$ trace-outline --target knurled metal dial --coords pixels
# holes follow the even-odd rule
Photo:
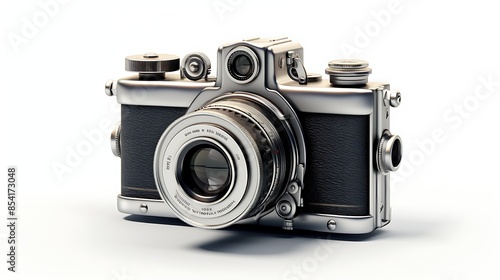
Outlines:
[[[129,71],[143,73],[160,73],[171,72],[179,70],[180,66],[180,61],[179,57],[175,55],[167,54],[146,53],[142,55],[132,55],[125,58],[125,67],[126,71]]]
[[[235,120],[248,132],[251,137],[255,142],[263,160],[262,164],[265,171],[273,171],[273,166],[271,150],[269,142],[264,135],[264,132],[256,125],[255,120],[252,120],[236,111],[234,111],[229,108],[213,108],[230,117]],[[270,173],[266,179],[272,178],[272,173]]]
[[[262,161],[262,186],[261,190],[265,193],[260,194],[260,198],[256,205],[260,205],[264,199],[266,199],[269,191],[274,191],[270,188],[273,182],[273,158],[270,144],[264,135],[264,133],[255,122],[255,120],[250,119],[246,116],[228,107],[213,107],[209,106],[205,108],[216,110],[237,122],[243,130],[245,130],[249,137],[255,141],[255,145],[253,149],[258,152]],[[260,207],[257,207],[255,210],[260,210]]]
[[[328,65],[329,67],[325,69],[326,74],[330,75],[330,81],[333,86],[348,86],[364,86],[368,81],[368,75],[372,73],[372,69],[368,67],[369,63],[363,60],[351,59],[342,59],[340,60],[329,61]]]
[[[343,69],[358,69],[368,67],[368,62],[363,60],[353,59],[341,59],[339,60],[335,60],[328,62],[328,66],[332,68]]]
[[[121,124],[119,121],[115,126],[115,127],[111,133],[110,144],[111,142],[111,149],[113,154],[118,157],[121,157]]]

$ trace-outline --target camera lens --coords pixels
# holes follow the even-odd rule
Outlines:
[[[220,149],[211,144],[204,142],[196,142],[186,147],[182,153],[181,160],[179,161],[180,183],[185,192],[194,199],[205,202],[212,202],[224,197],[229,188],[231,180],[231,174],[229,166],[229,160]]]
[[[156,185],[161,196],[177,216],[189,224],[197,227],[214,229],[226,227],[239,221],[272,211],[290,181],[296,173],[297,159],[297,144],[287,119],[278,117],[283,115],[275,105],[265,99],[249,93],[234,92],[211,101],[202,108],[189,113],[172,123],[161,136],[155,153],[154,166]]]
[[[249,48],[240,46],[234,49],[228,53],[227,58],[227,69],[230,76],[232,80],[236,82],[241,84],[250,82],[256,77],[258,73],[259,67],[258,59],[255,53]]]
[[[233,62],[231,65],[233,72],[239,76],[244,77],[248,76],[249,72],[250,74],[252,69],[252,64],[250,58],[245,54],[240,54],[235,57]]]

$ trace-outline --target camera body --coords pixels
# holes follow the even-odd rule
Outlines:
[[[323,79],[321,75],[308,74],[303,64],[303,49],[300,44],[286,38],[276,39],[255,38],[221,46],[218,51],[217,77],[209,77],[211,64],[204,53],[191,53],[181,61],[177,56],[149,54],[126,57],[126,69],[140,74],[106,83],[106,94],[115,95],[121,106],[121,121],[111,135],[112,150],[121,160],[121,193],[118,197],[118,208],[122,213],[179,218],[196,227],[218,229],[237,223],[249,223],[294,229],[353,234],[367,233],[390,223],[389,171],[396,171],[401,161],[402,143],[399,136],[390,134],[390,107],[398,107],[401,93],[389,90],[389,84],[366,82],[371,71],[366,62],[355,60],[331,61],[326,71],[330,79]]]

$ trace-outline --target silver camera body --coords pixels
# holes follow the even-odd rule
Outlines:
[[[391,91],[387,83],[367,82],[371,70],[364,60],[332,60],[326,69],[329,80],[317,74],[308,74],[304,66],[303,46],[286,38],[274,39],[255,38],[223,45],[218,50],[217,77],[210,76],[211,63],[204,53],[189,53],[182,61],[176,56],[151,53],[126,57],[126,69],[140,74],[106,82],[106,94],[116,97],[121,106],[121,121],[110,136],[113,154],[121,157],[122,168],[121,193],[118,197],[118,208],[122,213],[178,218],[195,227],[217,229],[237,223],[246,223],[281,227],[287,230],[297,229],[348,234],[368,233],[390,222],[389,173],[399,167],[402,154],[402,143],[400,137],[390,132],[390,107],[397,107],[402,99],[399,92]]]

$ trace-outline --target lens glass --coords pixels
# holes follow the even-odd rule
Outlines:
[[[223,197],[227,192],[230,186],[231,179],[230,164],[228,159],[224,156],[223,152],[214,146],[205,144],[196,146],[187,151],[182,163],[181,182],[183,189],[194,199],[205,202],[213,202]]]
[[[241,54],[237,56],[236,56],[233,63],[233,69],[234,73],[242,77],[245,77],[249,75],[252,68],[252,63],[249,57],[245,54]]]
[[[401,161],[402,157],[402,145],[400,140],[398,139],[396,139],[393,145],[392,153],[391,154],[391,158],[392,164],[394,167],[398,167]]]

